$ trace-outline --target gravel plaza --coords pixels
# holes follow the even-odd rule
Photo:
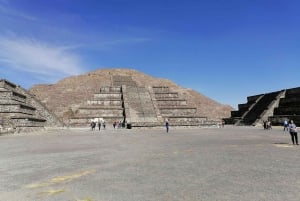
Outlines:
[[[225,128],[215,128],[179,129],[171,128],[168,134],[163,127],[160,129],[112,129],[92,131],[88,129],[47,129],[43,131],[27,134],[5,135],[0,136],[0,201],[300,201],[300,146],[292,145],[289,133],[283,131],[282,127],[276,127],[271,130],[264,130],[259,127],[239,127],[225,126]]]

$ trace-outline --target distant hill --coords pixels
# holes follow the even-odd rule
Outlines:
[[[29,88],[30,93],[34,95],[59,117],[64,120],[68,119],[72,114],[80,105],[93,97],[93,94],[99,92],[101,86],[112,86],[112,76],[131,76],[134,81],[140,86],[146,87],[155,86],[168,86],[173,91],[178,92],[180,96],[185,98],[190,106],[197,108],[197,115],[205,116],[212,120],[219,120],[222,118],[230,117],[230,112],[234,109],[230,106],[219,103],[210,98],[191,89],[184,88],[167,79],[155,78],[138,71],[130,69],[100,69],[81,75],[68,77],[61,80],[55,84],[44,84],[34,85],[30,90]]]

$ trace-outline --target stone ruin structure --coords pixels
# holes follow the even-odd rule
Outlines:
[[[12,83],[5,79],[1,79],[0,82],[0,129],[1,133],[6,132],[12,132],[31,131],[43,128],[46,126],[50,127],[57,126],[61,126],[64,124],[51,112],[39,101],[32,95],[28,93],[25,89]]]
[[[113,122],[126,122],[128,128],[135,127],[150,127],[163,126],[166,119],[169,121],[171,126],[196,126],[215,125],[217,122],[208,121],[206,117],[196,115],[197,108],[189,106],[187,100],[179,96],[179,94],[170,90],[168,86],[138,86],[131,76],[111,76],[111,80],[112,86],[104,86],[100,87],[99,92],[94,94],[92,98],[79,106],[75,111],[69,122],[70,126],[88,126],[91,119],[102,118],[109,124],[113,124]]]
[[[295,124],[300,126],[300,87],[298,88],[287,89],[270,93],[256,95],[247,97],[247,103],[238,105],[238,111],[231,111],[231,118],[224,119],[227,124],[244,125],[254,125],[252,126],[261,125],[263,121],[270,120],[273,125],[282,125],[285,119],[294,120]]]

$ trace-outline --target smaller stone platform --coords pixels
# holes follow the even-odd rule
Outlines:
[[[2,130],[13,132],[29,131],[42,129],[46,126],[63,126],[60,120],[44,106],[23,88],[4,79],[0,80],[0,81],[0,126]]]

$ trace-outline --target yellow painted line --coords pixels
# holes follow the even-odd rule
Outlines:
[[[45,183],[31,184],[26,186],[26,188],[32,189],[37,188],[41,188],[46,187],[52,184],[48,183],[44,182]]]
[[[53,178],[49,181],[44,182],[35,184],[30,184],[24,187],[31,189],[47,187],[53,185],[57,184],[70,182],[81,177],[91,174],[95,173],[95,170],[85,170],[87,171],[82,171],[77,173],[71,174],[70,175],[58,176]]]
[[[78,201],[94,201],[90,198],[86,198],[86,199],[75,200]]]
[[[60,189],[58,190],[49,190],[38,193],[41,194],[49,196],[52,196],[63,193],[66,191],[64,189]]]
[[[290,148],[295,147],[293,145],[285,144],[275,144],[276,147],[285,148]]]
[[[84,176],[91,174],[95,172],[94,170],[87,170],[89,171],[85,171],[77,173],[71,175],[61,176],[56,177],[51,179],[51,183],[62,183],[69,182],[75,179],[77,179]]]

